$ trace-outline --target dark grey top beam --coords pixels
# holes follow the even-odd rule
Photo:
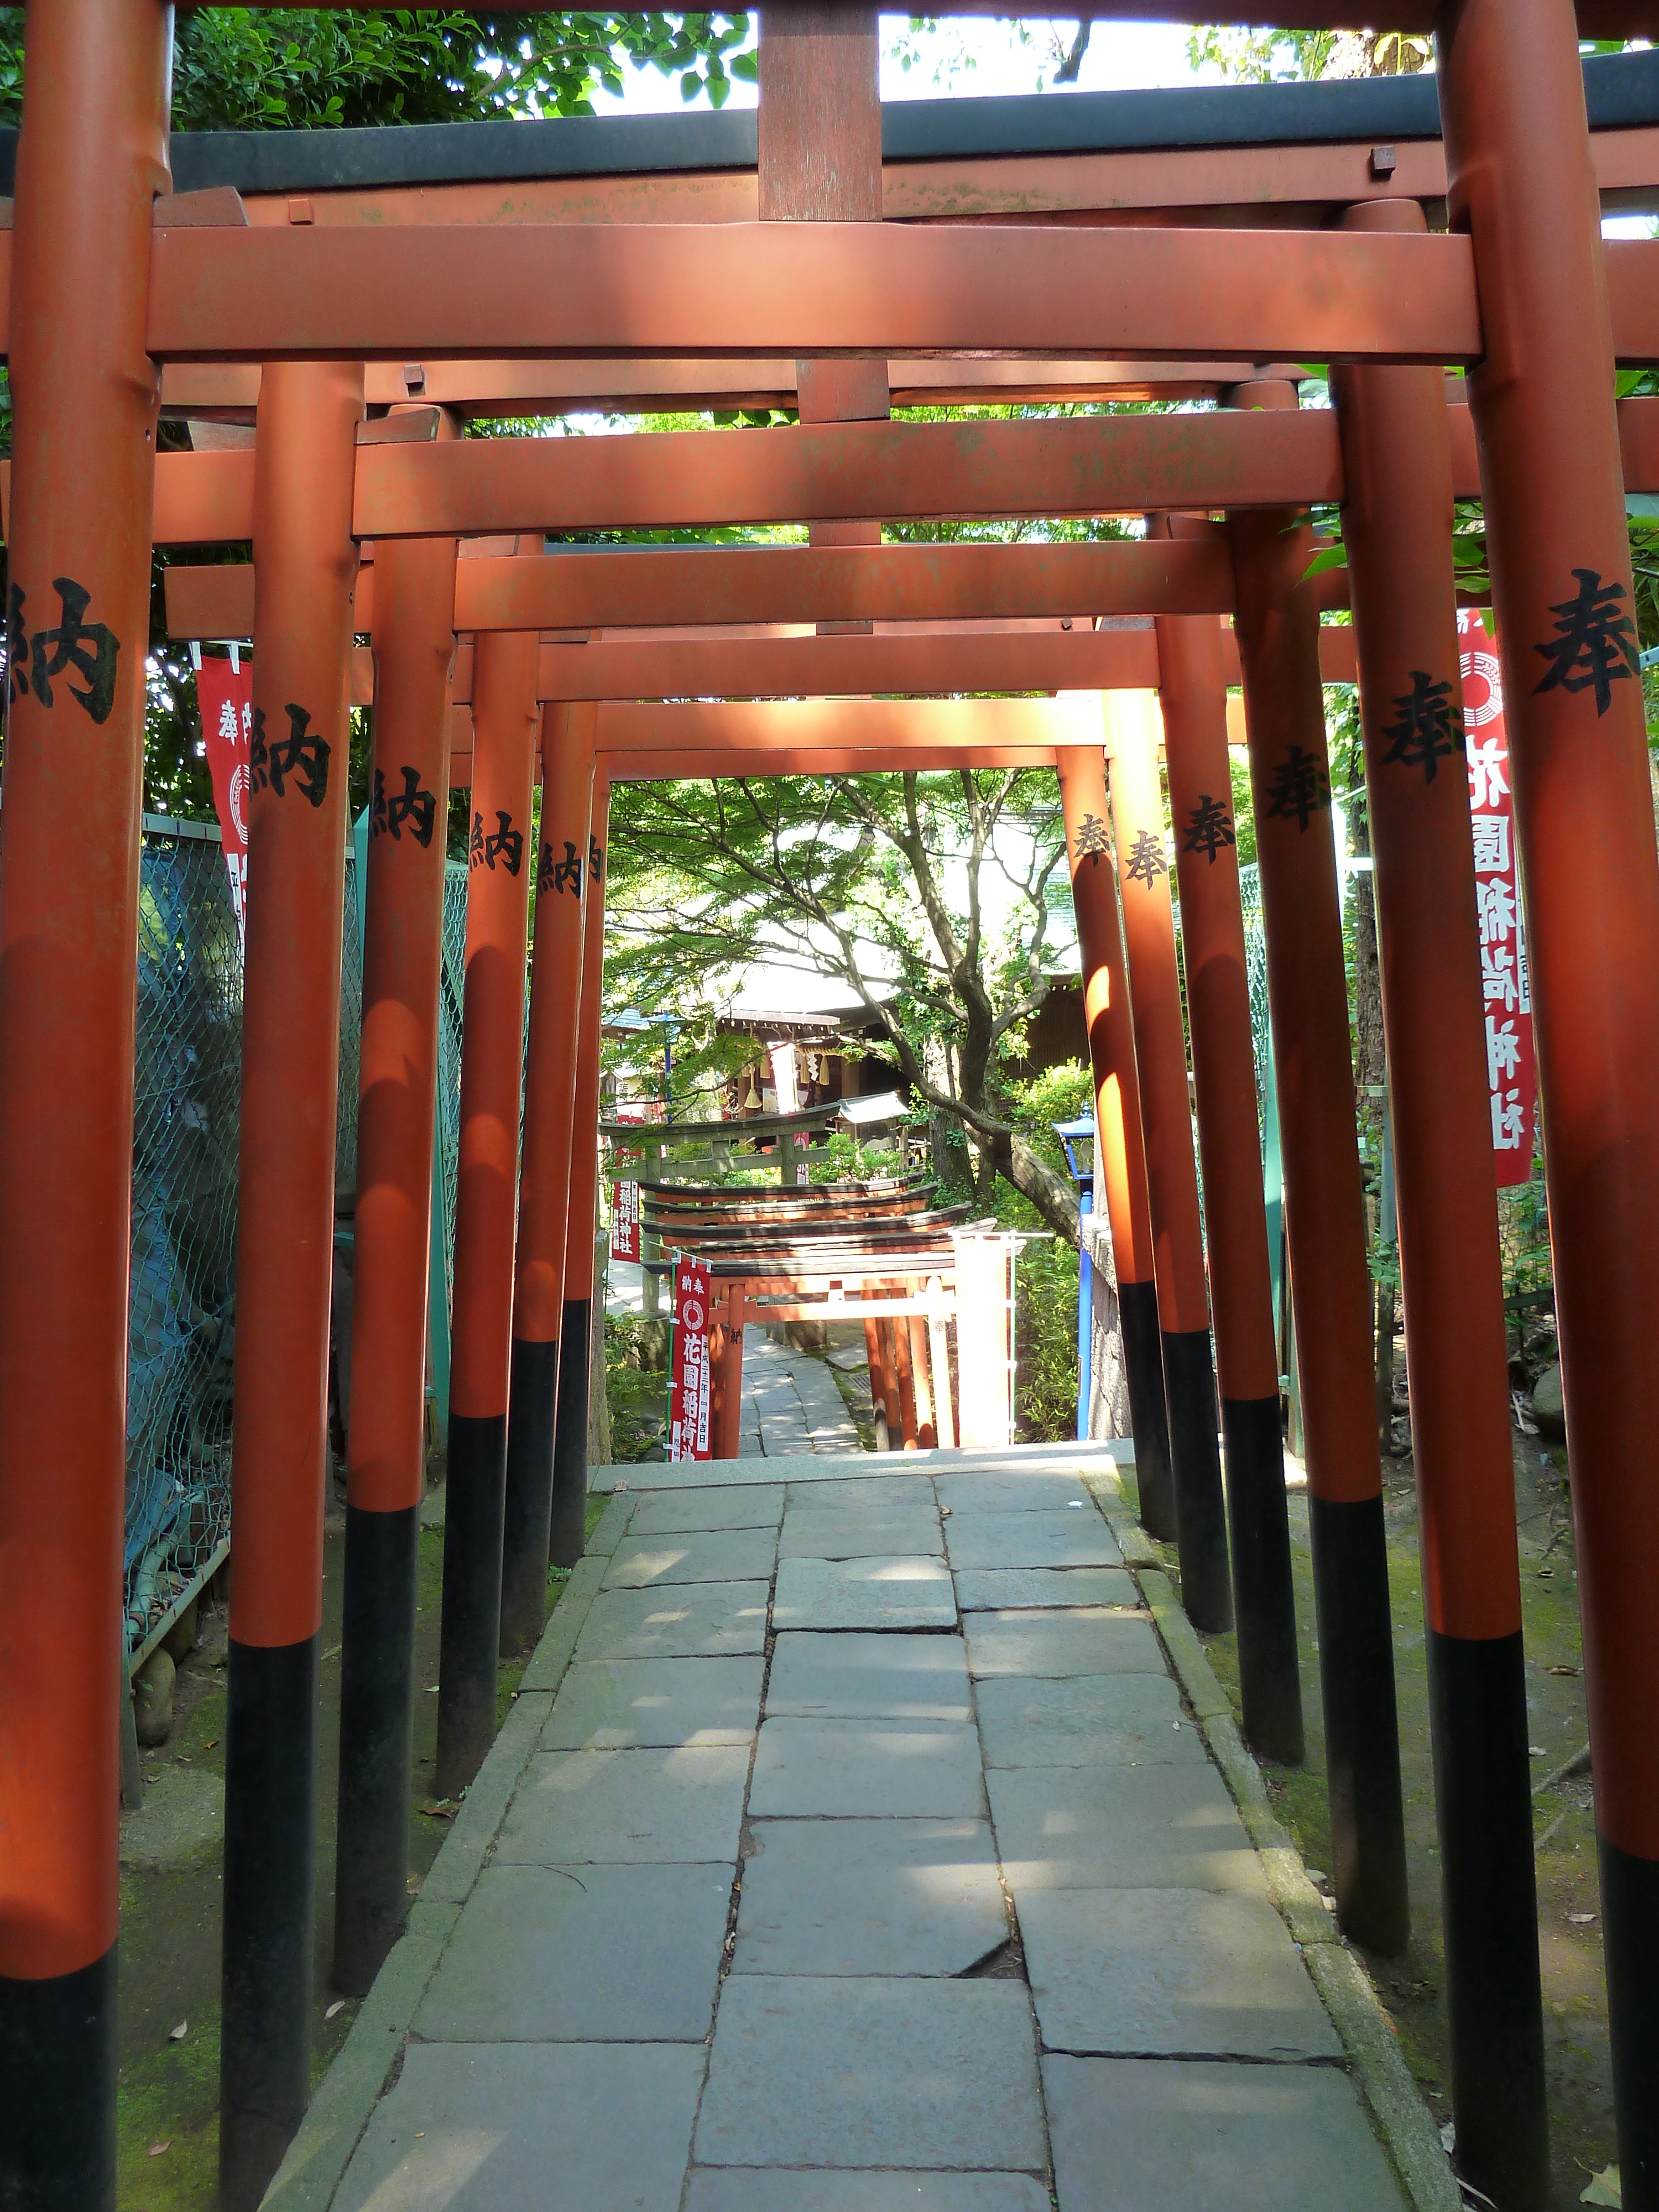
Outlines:
[[[176,190],[230,185],[250,194],[740,169],[757,166],[757,115],[753,111],[285,131],[175,133],[171,144]],[[883,109],[883,152],[894,161],[1354,142],[1392,143],[1439,136],[1437,88],[1432,75],[1366,80],[893,102]],[[1583,67],[1592,129],[1659,125],[1659,50],[1588,58]],[[15,132],[0,132],[0,191],[11,192]]]

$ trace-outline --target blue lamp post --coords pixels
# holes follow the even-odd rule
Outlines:
[[[1092,1113],[1069,1122],[1052,1124],[1063,1145],[1071,1176],[1078,1187],[1080,1215],[1088,1215],[1092,1211],[1097,1132]],[[1079,1377],[1076,1435],[1080,1442],[1088,1437],[1091,1382],[1091,1265],[1086,1248],[1079,1250],[1078,1340]]]

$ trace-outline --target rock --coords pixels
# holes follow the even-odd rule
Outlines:
[[[154,1650],[134,1676],[132,1684],[137,1742],[150,1749],[165,1744],[173,1725],[173,1703],[176,1669],[174,1662],[164,1644]]]
[[[194,1650],[198,1638],[198,1600],[194,1598],[174,1622],[163,1639],[163,1647],[176,1664],[179,1663]]]
[[[1546,1369],[1534,1385],[1531,1395],[1531,1410],[1541,1433],[1557,1441],[1565,1440],[1565,1431],[1561,1375],[1559,1363],[1554,1363]]]

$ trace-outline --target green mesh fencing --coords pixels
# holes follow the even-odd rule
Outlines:
[[[223,1557],[228,1539],[234,1320],[234,1266],[243,972],[242,952],[216,827],[146,816],[141,864],[125,1504],[125,1630],[130,1659],[150,1645]],[[466,867],[452,861],[446,879],[438,1119],[447,1297],[455,1196]],[[362,994],[357,872],[349,851],[345,873],[336,1187],[355,1188]]]

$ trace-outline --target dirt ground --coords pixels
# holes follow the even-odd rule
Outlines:
[[[1550,2098],[1553,2206],[1560,2212],[1577,2206],[1589,2178],[1616,2160],[1595,1850],[1588,1778],[1544,1791],[1539,1787],[1587,1742],[1575,1560],[1565,1449],[1516,1431],[1513,1437],[1537,1860],[1540,1935]],[[1450,2122],[1443,1950],[1413,1472],[1408,1456],[1384,1461],[1385,1504],[1413,1929],[1407,1954],[1392,1960],[1361,1952],[1436,2117]],[[1305,1492],[1291,1492],[1291,1515],[1308,1757],[1299,1771],[1262,1763],[1270,1793],[1311,1869],[1328,1866],[1330,1847]],[[1216,1670],[1237,1706],[1237,1646],[1232,1637],[1204,1638]]]
[[[203,1607],[196,1650],[179,1666],[172,1736],[161,1750],[144,1753],[145,1808],[123,1819],[119,1989],[118,2193],[123,2212],[213,2212],[216,2190],[220,1941],[227,1613]],[[318,1796],[313,2076],[319,2079],[343,2039],[357,2008],[332,1990],[331,1977],[344,1518],[335,1515],[326,1522]],[[435,1856],[448,1826],[446,1816],[421,1812],[432,1800],[443,1528],[423,1527],[420,1547],[411,1894]],[[501,1668],[498,1719],[509,1704],[525,1663],[522,1658]],[[550,1610],[565,1580],[556,1574],[550,1582]],[[589,1528],[605,1501],[590,1504]]]

